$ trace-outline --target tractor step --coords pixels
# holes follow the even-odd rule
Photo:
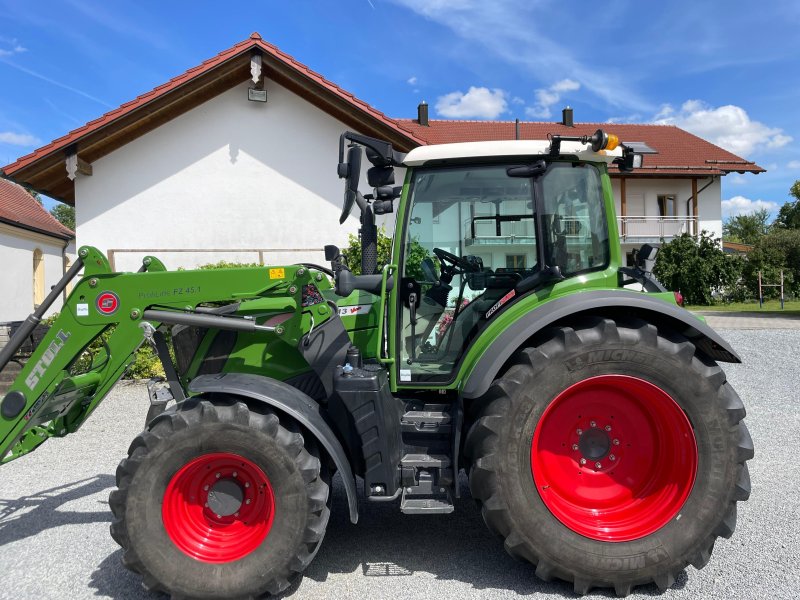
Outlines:
[[[451,429],[451,416],[449,412],[450,405],[444,404],[427,404],[423,405],[409,404],[406,408],[406,412],[402,416],[401,423],[402,431],[406,433],[414,433],[449,434]]]
[[[405,493],[401,502],[401,512],[405,514],[449,514],[455,510],[449,495],[445,498],[406,498]]]
[[[449,467],[451,462],[449,457],[437,455],[417,454],[406,454],[401,460],[401,465],[404,467],[410,467],[428,469],[434,468],[439,469],[443,469]]]
[[[418,481],[417,485],[403,488],[400,509],[405,514],[445,514],[453,512],[454,508],[449,488],[442,486],[433,472],[421,469],[418,474]],[[444,460],[449,464],[449,460],[444,457],[437,457]],[[424,457],[430,459],[434,457]]]

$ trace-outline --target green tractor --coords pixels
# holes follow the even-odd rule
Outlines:
[[[717,537],[734,533],[737,502],[748,499],[750,486],[746,461],[754,456],[743,405],[717,362],[740,362],[735,350],[653,278],[645,266],[653,251],[644,248],[635,267],[623,266],[608,168],[633,171],[650,149],[598,131],[590,136],[426,146],[402,155],[385,142],[349,132],[340,138],[338,175],[345,180],[343,223],[356,205],[360,212],[362,257],[343,256],[335,246],[325,247],[330,267],[309,264],[218,270],[167,271],[158,258],[146,256],[138,273],[113,273],[101,251],[82,246],[78,260],[0,354],[1,369],[70,281],[83,270],[58,317],[0,404],[0,458],[4,464],[29,452],[48,439],[76,432],[130,365],[140,344],[152,343],[167,376],[148,385],[151,404],[144,428],[117,469],[111,535],[123,547],[125,565],[141,575],[147,588],[181,598],[249,598],[282,592],[306,569],[320,548],[329,518],[331,476],[340,473],[352,523],[358,522],[360,502],[386,502],[420,518],[453,512],[462,469],[488,528],[502,538],[509,554],[532,563],[537,577],[571,581],[577,594],[608,586],[624,597],[636,585],[653,583],[665,591],[686,565],[705,566]],[[377,265],[375,216],[392,212],[398,204],[390,264]],[[370,164],[366,172],[372,194],[358,192],[364,152]],[[394,186],[395,170],[405,169],[403,186]]]

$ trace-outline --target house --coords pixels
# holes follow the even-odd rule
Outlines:
[[[0,323],[24,320],[44,299],[52,286],[58,282],[75,258],[75,234],[49,214],[27,190],[10,181],[0,178],[0,280]],[[50,313],[60,308],[60,300],[51,308]]]
[[[420,105],[417,120],[390,118],[286,54],[256,34],[173,79],[3,168],[4,175],[75,206],[78,242],[100,247],[117,270],[137,270],[143,254],[157,254],[172,268],[225,260],[273,264],[323,261],[322,246],[327,243],[346,244],[347,234],[358,231],[355,217],[338,227],[343,187],[335,170],[340,134],[347,129],[390,141],[401,152],[429,143],[516,138],[516,123],[427,120],[427,105]],[[617,132],[623,141],[645,141],[659,153],[646,159],[646,168],[630,175],[612,174],[623,244],[627,251],[644,242],[707,229],[721,236],[721,177],[730,171],[759,173],[764,169],[675,127],[573,123],[571,109],[560,123],[519,123],[520,137],[543,139],[549,133],[589,134],[601,126]]]

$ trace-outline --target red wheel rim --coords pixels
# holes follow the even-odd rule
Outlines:
[[[267,536],[272,526],[275,509],[274,495],[268,479],[262,469],[246,458],[232,453],[213,453],[198,457],[185,465],[172,477],[165,491],[162,508],[162,519],[168,536],[179,549],[190,557],[209,563],[224,563],[241,559],[259,547]]]
[[[691,424],[682,409],[666,392],[651,383],[634,377],[619,375],[601,375],[576,383],[558,395],[544,411],[533,436],[531,452],[531,468],[538,493],[546,506],[561,523],[583,536],[601,541],[622,542],[638,539],[657,531],[678,514],[689,495],[695,481],[698,458],[696,441]]]

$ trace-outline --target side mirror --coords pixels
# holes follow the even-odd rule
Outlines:
[[[340,178],[345,178],[345,187],[343,209],[340,219],[340,224],[345,222],[352,210],[353,206],[358,200],[358,189],[361,167],[362,147],[357,145],[351,145],[348,149],[346,163],[339,163],[337,171]]]

